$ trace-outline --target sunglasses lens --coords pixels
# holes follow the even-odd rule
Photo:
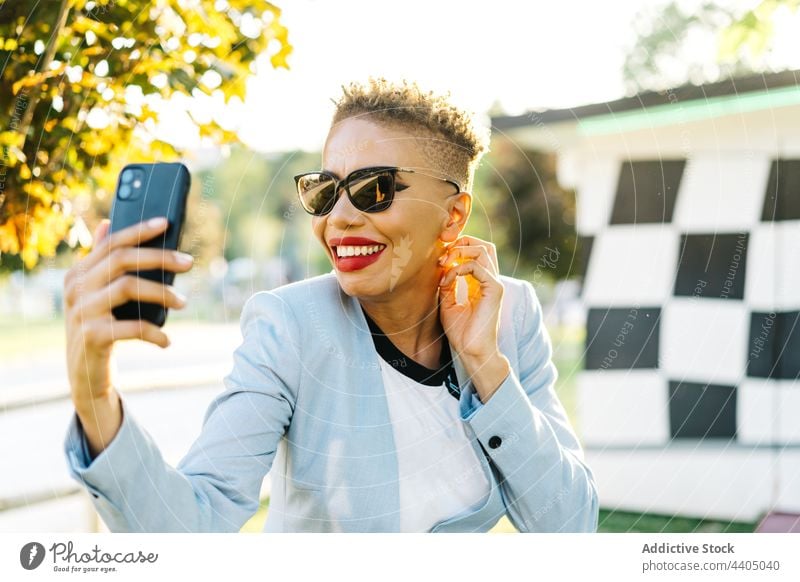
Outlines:
[[[327,214],[333,207],[336,200],[335,191],[335,184],[332,178],[326,174],[318,173],[311,173],[299,177],[296,181],[298,194],[300,198],[301,203],[307,212],[317,215]]]
[[[362,176],[355,175],[350,180],[348,186],[354,206],[360,210],[367,212],[379,212],[389,207],[393,199],[395,187],[394,172],[385,170],[378,172],[371,172]]]

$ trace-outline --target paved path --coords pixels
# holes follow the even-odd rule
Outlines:
[[[7,477],[0,482],[0,531],[85,531],[92,526],[91,508],[79,493],[78,484],[69,477],[62,448],[67,427],[73,411],[69,396],[63,350],[50,349],[38,354],[35,359],[0,362],[0,462]],[[199,433],[205,411],[212,398],[224,388],[222,379],[232,368],[232,354],[241,341],[238,324],[178,324],[168,331],[173,343],[167,350],[138,341],[122,341],[115,348],[120,389],[126,396],[133,413],[158,444],[166,460],[174,466],[182,458]],[[268,481],[262,494],[268,494]]]
[[[222,379],[232,368],[233,352],[242,340],[238,324],[199,324],[182,322],[173,325],[167,324],[165,330],[173,343],[166,349],[138,340],[119,341],[114,347],[114,357],[118,366],[120,388],[126,392],[163,386],[190,385]],[[66,371],[65,349],[63,344],[58,346],[48,346],[30,357],[11,360],[0,360],[0,410],[43,402],[68,396],[69,388]]]

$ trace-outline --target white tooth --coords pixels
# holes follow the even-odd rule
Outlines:
[[[385,248],[385,245],[379,244],[378,245],[368,246],[338,246],[336,249],[337,256],[341,257],[358,256],[366,256],[377,252]]]

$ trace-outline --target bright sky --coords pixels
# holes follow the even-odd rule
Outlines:
[[[274,70],[266,62],[249,82],[247,101],[228,115],[227,120],[249,147],[264,152],[301,148],[315,151],[321,149],[332,113],[331,98],[339,96],[341,84],[371,75],[415,79],[425,88],[452,92],[455,101],[468,108],[484,114],[496,100],[511,114],[533,109],[569,107],[623,97],[622,66],[626,49],[633,42],[632,18],[646,3],[640,0],[526,2],[522,0],[461,1],[411,0],[390,3],[316,0],[278,0],[295,51],[289,57],[290,70]],[[181,116],[171,116],[163,129],[166,136],[187,135]]]
[[[411,0],[399,2],[356,2],[349,0],[277,0],[294,49],[288,60],[291,70],[273,70],[267,62],[250,81],[246,103],[230,117],[245,144],[259,151],[283,151],[297,147],[313,151],[321,149],[333,109],[330,99],[339,96],[341,84],[371,75],[415,79],[425,88],[452,92],[455,101],[479,113],[485,112],[497,100],[508,110],[521,112],[532,107],[562,107],[615,98],[622,93],[621,69],[624,43],[631,41],[630,21],[641,1],[627,0],[604,2],[561,0],[554,2],[532,2],[505,0],[448,2]],[[163,135],[186,134],[181,116],[167,116]]]

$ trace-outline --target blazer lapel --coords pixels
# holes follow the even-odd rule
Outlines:
[[[355,436],[350,454],[354,467],[352,483],[347,493],[350,507],[354,509],[353,521],[344,526],[353,531],[363,531],[364,523],[368,523],[378,531],[399,531],[399,525],[399,474],[395,440],[380,365],[367,322],[357,298],[348,296],[340,289],[340,300],[350,327],[354,329],[354,364],[360,364],[349,376],[351,385],[343,388],[349,392],[357,391],[356,403],[361,410],[357,417],[363,421]],[[391,512],[386,509],[391,507],[398,510]]]

